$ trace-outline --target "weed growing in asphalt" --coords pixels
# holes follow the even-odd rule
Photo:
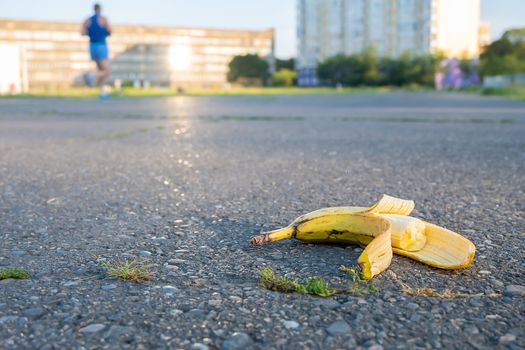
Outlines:
[[[342,265],[339,270],[347,274],[350,279],[350,286],[349,290],[351,294],[358,295],[376,294],[380,290],[370,281],[363,280],[359,266],[347,267],[343,265]]]
[[[320,277],[314,277],[308,278],[302,283],[296,278],[276,275],[270,267],[265,267],[260,272],[260,286],[269,290],[287,293],[296,292],[302,294],[308,294],[323,297],[327,297],[336,294],[338,291],[329,287],[328,283]]]
[[[153,279],[153,275],[150,270],[150,266],[143,262],[138,259],[128,260],[118,260],[110,262],[101,261],[98,258],[99,263],[106,271],[106,275],[109,277],[117,278],[129,281],[136,282],[142,282],[149,281]]]
[[[340,270],[349,276],[350,282],[348,288],[342,289],[331,288],[325,279],[318,277],[310,277],[305,279],[302,283],[296,278],[276,275],[270,267],[266,267],[261,270],[259,274],[260,278],[259,285],[265,289],[287,293],[295,292],[301,294],[306,294],[324,297],[328,297],[337,294],[346,294],[359,296],[378,293],[380,291],[371,281],[363,280],[358,266],[352,267],[341,266]]]
[[[315,295],[323,297],[328,297],[337,293],[338,291],[329,287],[328,283],[324,279],[320,277],[312,277],[306,279],[302,286],[305,288],[307,294]]]
[[[265,267],[259,272],[260,278],[259,285],[264,288],[274,291],[278,291],[288,293],[295,292],[298,288],[302,287],[296,278],[275,275],[274,271],[269,267]]]
[[[15,267],[11,268],[1,268],[0,271],[0,280],[9,279],[26,279],[30,278],[30,274],[27,270],[20,268]]]

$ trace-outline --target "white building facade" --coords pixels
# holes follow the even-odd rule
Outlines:
[[[118,79],[125,83],[139,81],[156,86],[166,86],[186,88],[220,88],[227,84],[228,65],[234,56],[253,53],[272,61],[274,54],[274,30],[256,31],[125,25],[112,25],[113,33],[108,39],[111,56],[112,74],[109,81]],[[88,50],[88,38],[80,36],[79,23],[0,19],[0,89],[0,93],[16,93],[20,91],[67,88],[83,83],[83,74],[94,68],[94,63],[90,61]]]
[[[316,85],[315,68],[318,62],[337,54],[352,54],[361,52],[369,47],[374,47],[379,56],[396,57],[409,50],[413,55],[441,52],[450,57],[476,57],[479,51],[480,0],[298,0],[298,51],[297,64],[299,71],[299,85]]]

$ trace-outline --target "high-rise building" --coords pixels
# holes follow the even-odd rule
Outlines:
[[[374,47],[378,55],[395,57],[408,50],[415,55],[420,54],[440,52],[450,57],[476,57],[479,52],[479,32],[480,0],[298,0],[298,53],[297,62],[299,69],[299,83],[303,85],[315,84],[315,66],[319,61],[340,53],[347,54],[359,53],[369,47]]]
[[[112,73],[110,80],[120,79],[123,83],[141,81],[155,86],[190,87],[222,87],[226,82],[228,64],[235,55],[255,53],[272,61],[274,46],[274,30],[253,31],[128,25],[114,25],[112,34],[108,39],[112,62]],[[46,88],[63,88],[82,83],[83,74],[94,67],[89,58],[88,49],[88,39],[80,35],[80,23],[33,21],[0,19],[0,50],[3,69],[16,73],[7,81],[6,74],[0,75],[0,90],[14,92]],[[6,62],[16,62],[16,68],[14,63],[7,67]]]
[[[480,54],[491,42],[491,27],[489,23],[485,22],[480,22],[479,31],[479,46]]]

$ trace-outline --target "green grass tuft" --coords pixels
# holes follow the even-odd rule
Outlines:
[[[374,294],[380,291],[371,281],[363,280],[359,266],[351,267],[341,266],[340,270],[348,275],[350,279],[349,288],[341,289],[331,288],[325,279],[318,277],[310,277],[301,282],[296,278],[276,275],[270,267],[266,267],[261,270],[259,274],[260,278],[259,285],[265,289],[287,293],[295,293],[313,295],[323,297],[328,297],[337,294],[364,295]]]
[[[289,293],[297,291],[300,284],[297,279],[289,277],[275,275],[274,271],[269,267],[265,267],[259,272],[260,278],[259,285],[264,288],[275,291]]]
[[[30,274],[27,270],[20,268],[15,267],[11,268],[1,268],[0,271],[0,280],[9,279],[26,279],[30,278]]]
[[[363,295],[374,294],[380,291],[373,283],[372,281],[367,281],[362,278],[361,270],[359,266],[347,267],[343,265],[342,265],[339,270],[347,274],[350,279],[350,284],[349,289],[351,293],[355,295]]]
[[[259,283],[261,287],[274,291],[289,293],[296,292],[300,294],[308,294],[323,297],[327,297],[336,294],[337,290],[330,288],[327,282],[320,277],[314,277],[308,278],[302,283],[296,278],[276,275],[270,267],[265,267],[260,272],[260,281]]]
[[[110,262],[99,261],[100,265],[106,270],[106,275],[109,277],[118,278],[124,280],[135,282],[142,282],[149,281],[153,279],[153,275],[150,270],[150,266],[143,262],[138,259],[134,259],[132,260],[118,260]]]
[[[330,288],[327,282],[323,278],[319,277],[312,277],[306,279],[303,285],[305,289],[307,294],[315,295],[323,297],[328,297],[337,293],[335,289]]]

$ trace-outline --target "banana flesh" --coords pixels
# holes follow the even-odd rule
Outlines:
[[[425,246],[427,239],[425,233],[426,226],[424,221],[413,217],[396,214],[378,214],[386,219],[391,223],[392,237],[391,235],[392,243],[391,241],[392,247],[398,248],[407,251],[416,251],[420,250]]]
[[[401,199],[383,194],[380,200],[370,207],[334,207],[320,209],[303,215],[294,220],[289,226],[262,234],[251,239],[251,243],[257,245],[284,239],[295,238],[308,243],[327,243],[358,244],[367,246],[358,259],[364,279],[369,279],[380,273],[389,267],[393,253],[411,258],[434,267],[445,269],[459,269],[468,267],[472,263],[475,253],[475,247],[473,243],[464,237],[452,231],[426,222],[420,219],[408,216],[415,207],[414,201]]]
[[[454,232],[430,223],[425,223],[425,229],[426,243],[421,250],[413,251],[409,251],[397,248],[392,248],[396,254],[405,256],[437,268],[446,269],[459,269],[466,268],[470,266],[474,258],[476,250],[475,246],[471,241],[460,235]]]

